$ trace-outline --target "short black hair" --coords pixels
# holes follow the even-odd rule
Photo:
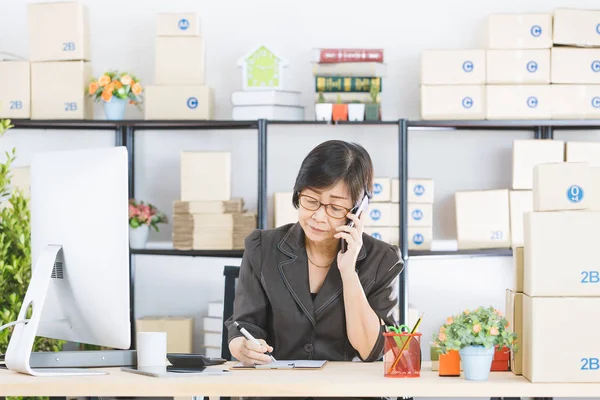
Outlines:
[[[366,193],[372,199],[374,175],[372,161],[369,154],[361,145],[338,140],[330,140],[317,145],[306,157],[302,163],[295,183],[292,201],[295,208],[299,208],[299,192],[306,188],[325,189],[332,187],[342,180],[348,187],[353,205],[357,205]]]

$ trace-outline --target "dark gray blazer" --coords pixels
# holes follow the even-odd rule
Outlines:
[[[384,343],[382,334],[367,358],[363,360],[348,340],[341,277],[336,260],[331,267],[319,292],[313,302],[310,291],[308,275],[308,266],[304,232],[298,222],[269,230],[256,230],[247,237],[236,290],[233,316],[225,322],[230,341],[241,334],[232,324],[236,320],[258,339],[263,339],[274,348],[273,355],[278,360],[308,359],[336,361],[352,361],[355,356],[368,363],[382,358]],[[387,325],[394,325],[393,310],[398,300],[398,276],[403,268],[403,261],[398,248],[363,234],[363,245],[357,258],[356,269],[368,301],[381,320]]]

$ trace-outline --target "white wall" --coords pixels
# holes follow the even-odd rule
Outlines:
[[[93,74],[112,68],[134,71],[146,85],[153,82],[155,20],[158,12],[190,11],[199,14],[201,31],[207,42],[206,82],[216,90],[216,119],[229,119],[231,115],[230,94],[241,87],[241,74],[236,64],[237,59],[259,43],[267,45],[291,62],[286,73],[288,88],[302,91],[307,119],[313,118],[314,86],[310,62],[311,49],[318,47],[383,47],[389,75],[384,79],[382,101],[384,119],[419,118],[419,54],[423,49],[440,48],[447,49],[484,46],[486,15],[497,12],[549,12],[560,6],[587,8],[598,7],[598,0],[507,0],[503,1],[441,0],[394,2],[388,1],[329,0],[288,3],[271,0],[242,1],[86,0],[90,13]],[[463,132],[445,131],[415,131],[410,138],[409,176],[435,179],[435,239],[453,239],[455,234],[453,193],[460,189],[509,188],[511,176],[511,144],[514,139],[531,137],[531,132]],[[244,198],[250,209],[256,207],[256,131],[180,132],[139,132],[136,138],[136,195],[168,211],[179,192],[178,151],[186,149],[230,149],[233,153],[233,194]],[[425,340],[447,315],[467,308],[490,303],[504,310],[504,290],[510,283],[512,259],[508,258],[475,258],[471,259],[415,260],[409,265],[410,303],[426,313],[423,328]],[[145,256],[137,258],[137,316],[161,313],[203,315],[206,311],[206,302],[219,297],[222,290],[222,266],[227,260]],[[397,176],[397,130],[393,127],[359,127],[269,126],[269,193],[291,189],[300,161],[315,144],[330,138],[342,138],[363,143],[372,155],[378,176]],[[18,166],[27,164],[31,153],[49,149],[108,146],[113,144],[112,133],[90,132],[13,131],[0,140],[0,151],[16,146],[19,152]],[[26,0],[1,0],[0,5],[0,49],[28,57]],[[561,137],[597,140],[597,133],[556,134]],[[169,240],[171,230],[168,225],[152,240]],[[131,107],[127,117],[138,119],[141,115]],[[101,108],[96,107],[98,118],[102,118]],[[158,283],[167,285],[158,291]]]

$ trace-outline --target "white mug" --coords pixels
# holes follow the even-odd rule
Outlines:
[[[137,332],[137,363],[138,367],[163,367],[167,364],[166,360],[167,344],[167,332]]]

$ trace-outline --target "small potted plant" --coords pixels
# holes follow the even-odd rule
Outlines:
[[[315,109],[316,119],[319,121],[325,121],[330,122],[332,119],[332,115],[333,103],[327,103],[325,98],[322,92],[320,92],[318,97],[317,104],[315,104]]]
[[[139,108],[142,101],[142,93],[143,89],[139,80],[134,76],[125,72],[120,73],[117,71],[108,71],[97,79],[93,77],[88,86],[88,95],[92,97],[96,102],[102,101],[104,106],[105,115],[108,120],[120,120],[124,119],[125,107],[127,103],[133,104]]]
[[[441,354],[446,354],[452,350],[458,350],[460,355],[461,363],[464,371],[465,379],[478,381],[487,380],[491,369],[492,362],[496,348],[506,348],[517,352],[515,341],[516,335],[508,330],[508,322],[501,312],[492,307],[480,307],[473,311],[466,310],[462,313],[456,316],[449,317],[446,322],[434,336],[433,344]]]
[[[371,103],[366,104],[365,107],[366,121],[377,121],[381,119],[380,107],[379,100],[379,86],[371,84],[370,91]]]
[[[365,115],[365,104],[364,104],[357,100],[355,100],[348,104],[348,119],[351,121],[364,121]]]
[[[158,210],[153,204],[147,204],[142,201],[137,201],[134,199],[130,199],[129,204],[129,239],[131,248],[145,248],[149,233],[149,228],[152,227],[158,232],[159,231],[158,226],[159,223],[165,223],[168,221],[166,215]]]
[[[333,121],[343,121],[348,120],[348,104],[344,104],[342,101],[341,97],[338,93],[337,100],[337,101],[332,107],[332,117]]]

